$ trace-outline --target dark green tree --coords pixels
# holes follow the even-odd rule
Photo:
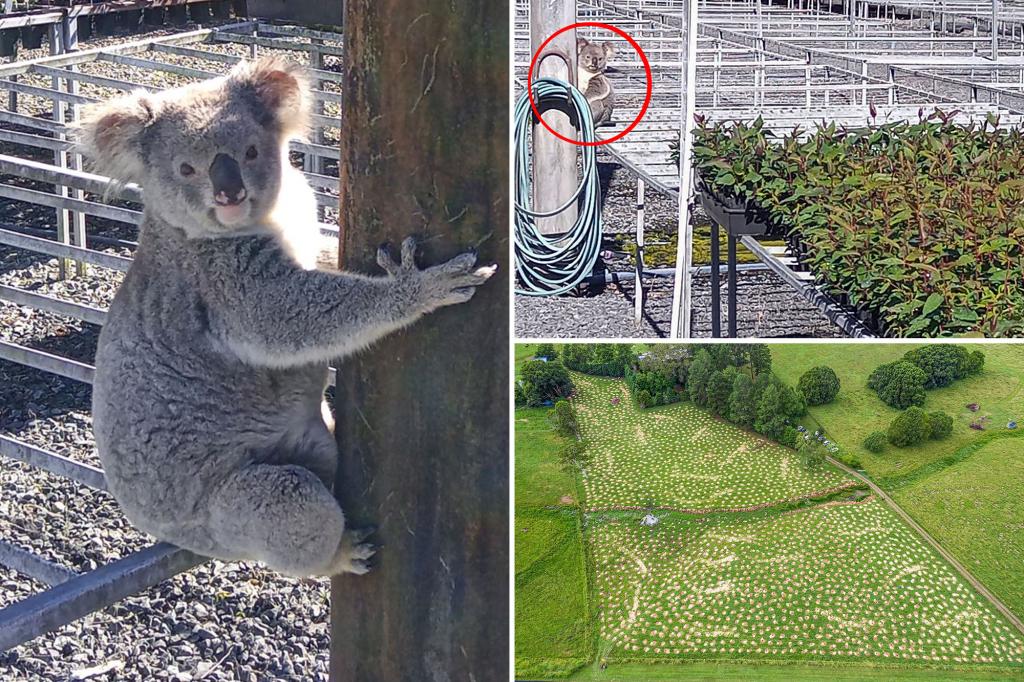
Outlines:
[[[734,379],[729,401],[729,420],[738,425],[748,428],[753,428],[756,416],[756,406],[754,398],[754,383],[746,373],[740,372]]]
[[[869,387],[874,388],[883,402],[897,409],[905,409],[911,406],[921,406],[925,400],[925,385],[928,379],[924,371],[915,365],[905,361],[898,361],[878,367],[869,379]]]
[[[687,382],[687,392],[691,400],[698,406],[706,407],[708,403],[708,391],[711,379],[715,371],[712,359],[707,350],[702,348],[698,350],[689,368]]]
[[[523,363],[520,374],[526,402],[531,407],[541,406],[546,401],[553,401],[570,396],[573,389],[573,384],[566,368],[558,361],[545,362],[536,360]]]
[[[863,445],[868,451],[876,454],[882,452],[885,448],[888,442],[888,438],[886,433],[882,431],[874,431],[865,438]]]
[[[832,402],[840,390],[840,381],[834,370],[830,367],[821,366],[811,368],[800,377],[798,387],[809,405],[820,405]]]
[[[709,382],[708,389],[708,408],[716,415],[727,417],[729,413],[729,406],[733,383],[738,372],[735,367],[729,366],[721,370],[714,372]]]
[[[909,408],[897,416],[890,425],[887,434],[889,442],[898,447],[903,447],[919,443],[931,437],[931,427],[928,416],[920,407],[913,406]]]
[[[543,343],[538,345],[534,353],[534,358],[546,358],[550,360],[558,359],[558,353],[553,344],[549,343]]]
[[[921,369],[927,376],[925,384],[926,389],[945,387],[957,380],[968,376],[970,363],[968,350],[962,346],[950,344],[935,344],[920,347],[907,352],[904,356],[904,360],[913,364]]]
[[[558,434],[567,438],[577,439],[580,434],[578,420],[575,408],[569,401],[563,399],[556,402],[553,409],[549,411],[548,415],[553,427]]]
[[[763,374],[769,373],[772,365],[771,354],[769,347],[765,344],[749,344],[747,347],[747,355],[752,373],[755,378]]]
[[[942,411],[933,411],[928,414],[928,419],[930,427],[930,439],[944,439],[950,436],[953,430],[953,417]]]
[[[568,344],[563,347],[561,355],[561,360],[564,366],[569,369],[574,371],[585,372],[589,367],[591,350],[594,346],[587,344]]]
[[[805,440],[801,439],[798,448],[798,455],[804,468],[811,471],[817,471],[824,467],[826,459],[826,453],[823,444],[814,438]]]
[[[782,401],[782,393],[778,384],[771,383],[762,391],[757,403],[755,427],[756,431],[774,440],[779,440],[786,426],[786,417],[784,413]]]

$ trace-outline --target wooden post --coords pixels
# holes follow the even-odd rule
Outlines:
[[[577,146],[560,140],[538,123],[533,128],[533,210],[538,211],[549,211],[557,208],[567,201],[578,186],[577,157]],[[575,0],[530,0],[531,56],[555,32],[577,21]],[[576,32],[571,30],[563,33],[549,43],[545,51],[557,50],[567,57],[572,67],[568,71],[564,60],[551,55],[538,64],[534,77],[551,76],[575,85],[577,65]],[[536,219],[537,228],[544,235],[568,233],[577,218],[577,206],[569,206],[566,210],[555,216]],[[559,133],[570,139],[580,137],[565,113],[553,109],[542,113],[546,123]]]
[[[436,264],[476,245],[482,263],[499,263],[499,273],[467,304],[441,310],[339,365],[335,400],[340,461],[336,493],[352,527],[377,526],[375,540],[383,546],[369,575],[342,575],[332,581],[331,681],[507,680],[509,654],[508,547],[508,396],[508,136],[508,6],[505,2],[451,3],[444,0],[354,0],[346,1],[344,87],[341,136],[340,195],[341,265],[364,272],[379,272],[374,260],[377,246],[387,240],[396,246],[410,232],[422,235],[421,264]]]

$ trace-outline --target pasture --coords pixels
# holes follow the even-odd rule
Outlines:
[[[953,434],[946,440],[927,442],[904,448],[887,447],[883,453],[872,454],[861,446],[865,437],[874,430],[885,430],[898,412],[881,401],[875,392],[866,387],[867,378],[878,365],[896,360],[917,344],[783,344],[772,346],[773,371],[785,382],[795,385],[801,374],[813,366],[824,365],[832,367],[841,380],[841,391],[834,403],[810,408],[811,415],[845,451],[857,455],[868,473],[878,482],[885,483],[889,478],[893,483],[914,475],[991,433],[1007,433],[1006,424],[1011,420],[1024,420],[1024,352],[1019,346],[998,344],[971,345],[986,353],[985,369],[978,375],[958,381],[947,387],[929,390],[923,407],[926,411],[943,410],[954,418]],[[990,417],[986,431],[974,431],[968,425],[980,416]],[[966,406],[972,403],[979,403],[980,411],[973,414]]]

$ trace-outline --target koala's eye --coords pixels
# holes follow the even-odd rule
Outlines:
[[[255,146],[249,146],[245,154],[245,158],[248,160],[252,160],[256,159],[258,155],[258,151]]]
[[[195,169],[190,165],[186,163],[182,163],[179,168],[179,171],[181,175],[186,177],[191,176],[195,173]]]

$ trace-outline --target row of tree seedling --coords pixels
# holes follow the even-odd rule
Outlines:
[[[920,113],[918,123],[898,122],[860,129],[846,129],[830,124],[780,135],[765,128],[762,120],[734,124],[701,122],[695,130],[694,163],[704,189],[727,202],[747,202],[754,213],[769,216],[770,232],[785,237],[802,265],[814,274],[817,282],[857,311],[882,335],[931,337],[970,334],[1010,336],[1024,332],[1024,289],[1018,285],[1024,274],[1024,131],[1000,128],[998,117],[991,116],[983,123],[964,125],[953,122],[956,112]]]

